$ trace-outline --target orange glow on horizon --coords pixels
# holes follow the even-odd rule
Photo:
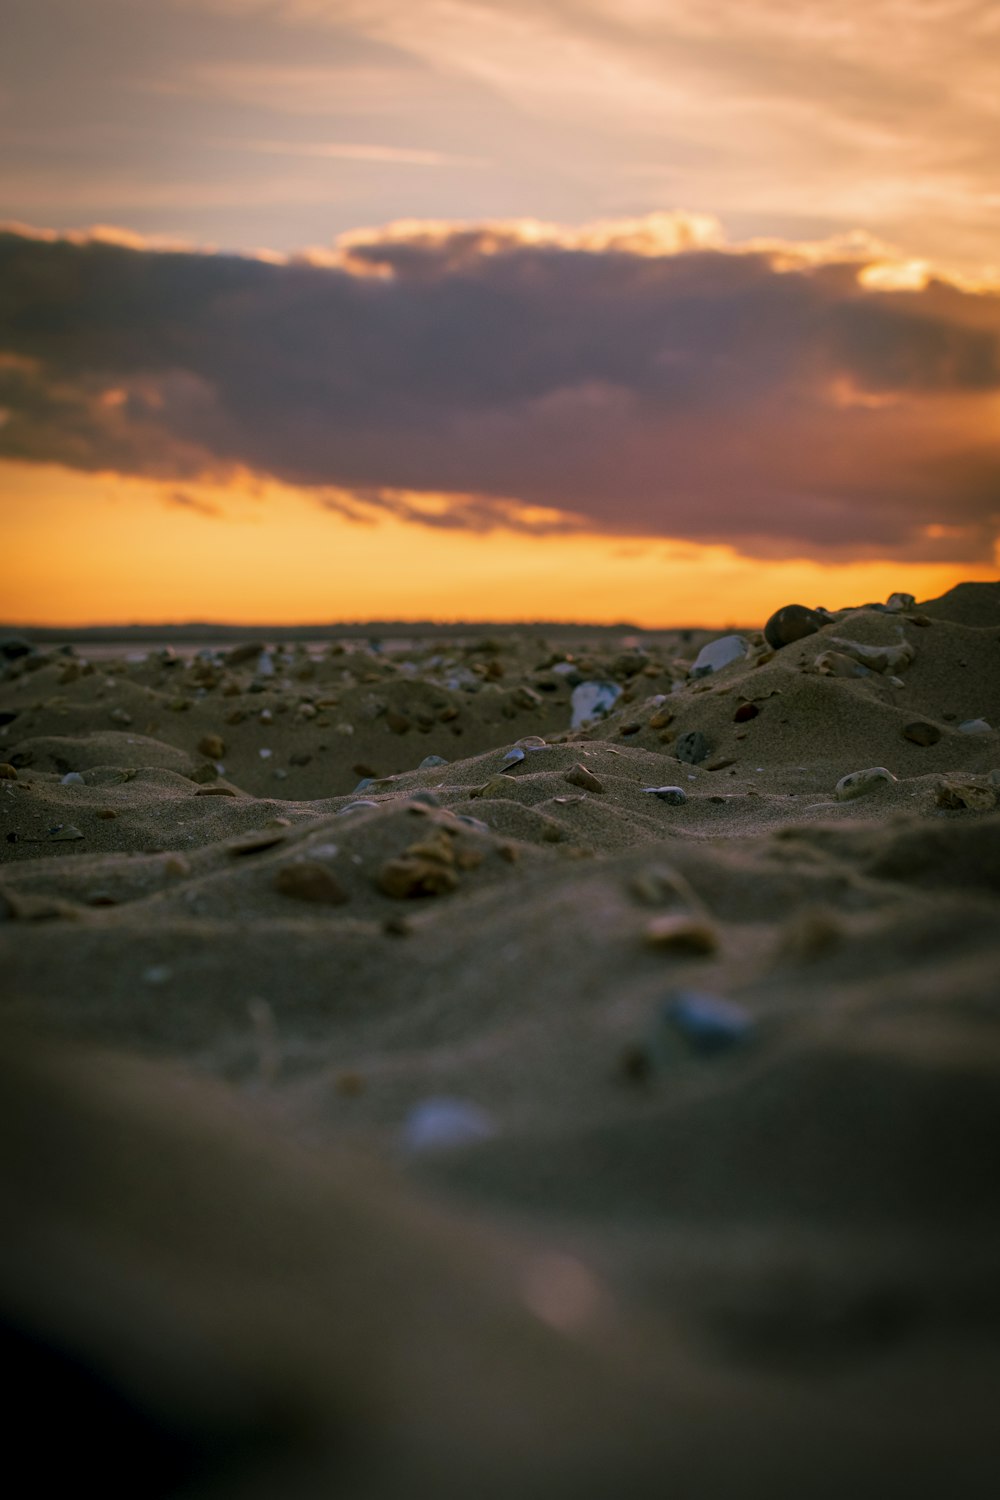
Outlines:
[[[1000,566],[872,560],[840,563],[745,557],[729,547],[655,538],[622,538],[585,532],[535,533],[498,526],[487,533],[415,524],[385,513],[366,525],[324,508],[310,494],[260,479],[228,489],[79,473],[49,465],[2,464],[5,496],[3,614],[8,624],[70,626],[137,623],[314,624],[376,620],[631,623],[646,629],[762,622],[779,604],[795,601],[832,607],[886,597],[899,588],[930,599],[965,579],[999,580]],[[527,510],[521,521],[547,520]]]

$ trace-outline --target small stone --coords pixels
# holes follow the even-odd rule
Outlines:
[[[407,733],[412,727],[412,720],[405,715],[394,710],[389,710],[385,717],[385,722],[390,731],[399,735]]]
[[[464,1100],[441,1097],[425,1099],[412,1109],[403,1124],[400,1143],[406,1153],[416,1153],[460,1147],[494,1138],[498,1133],[497,1125],[490,1115],[478,1106]]]
[[[18,773],[16,768],[8,762],[2,762],[0,765],[0,780],[18,780]]]
[[[712,772],[728,768],[736,764],[736,758],[732,756],[720,756],[707,763],[706,769]]]
[[[48,831],[50,840],[64,842],[81,840],[86,836],[79,828],[72,824],[57,825]]]
[[[640,732],[643,726],[640,722],[634,721],[630,721],[620,725],[618,732],[621,737],[628,737],[634,735]]]
[[[681,735],[675,743],[674,754],[677,759],[687,764],[697,764],[705,760],[710,752],[711,747],[709,741],[701,731],[693,730]]]
[[[959,723],[957,727],[959,732],[967,734],[983,734],[992,732],[992,727],[985,719],[977,718]]]
[[[924,721],[915,721],[904,726],[901,732],[904,739],[919,746],[931,746],[937,743],[941,737],[941,732],[934,724]]]
[[[660,707],[648,720],[648,727],[654,729],[662,729],[667,727],[672,721],[674,717],[672,710]]]
[[[246,857],[269,849],[284,841],[286,834],[284,829],[278,828],[252,830],[231,840],[226,846],[226,852],[233,857]]]
[[[85,784],[84,776],[77,772],[69,772],[61,778],[61,784],[66,785],[80,785]]]
[[[565,782],[596,794],[602,794],[605,790],[604,785],[596,776],[580,763],[576,763],[561,777]]]
[[[191,873],[190,863],[180,854],[171,854],[164,861],[163,870],[165,875],[175,878],[185,877]]]
[[[714,928],[707,921],[685,914],[664,914],[649,920],[644,929],[644,940],[652,946],[674,952],[696,955],[710,955],[718,949],[718,939]]]
[[[274,889],[284,895],[314,904],[341,905],[349,900],[349,896],[335,876],[322,864],[314,860],[301,859],[283,866],[277,873],[274,880]]]
[[[235,789],[227,786],[206,786],[199,787],[195,794],[200,797],[209,796],[215,796],[236,797],[238,794]]]
[[[507,751],[502,760],[501,765],[504,770],[511,769],[516,765],[525,761],[525,749],[516,746]]]
[[[829,650],[818,654],[813,664],[816,671],[821,675],[845,678],[858,678],[872,675],[871,669],[860,662],[854,657],[843,652]]]
[[[429,897],[449,893],[458,887],[458,876],[452,868],[436,859],[424,858],[411,855],[405,855],[386,862],[379,871],[376,881],[377,888],[385,895],[398,899]]]
[[[717,996],[690,991],[683,991],[666,1003],[663,1012],[663,1022],[680,1035],[693,1050],[704,1055],[716,1054],[745,1043],[753,1033],[753,1019],[743,1007]]]
[[[114,809],[108,808],[103,808],[96,811],[96,817],[102,820],[113,820],[117,818],[118,814]]]
[[[731,663],[745,658],[749,649],[749,644],[743,636],[736,634],[729,634],[709,643],[701,649],[690,670],[691,679],[697,679],[718,672]]]
[[[199,741],[197,747],[198,752],[213,761],[219,761],[225,753],[225,744],[221,736],[213,733],[204,735]]]
[[[683,788],[673,785],[655,787],[645,787],[641,790],[646,794],[650,794],[667,803],[676,806],[683,805],[687,800],[687,795]]]
[[[375,808],[380,805],[372,799],[358,799],[338,809],[336,815],[340,816],[347,815],[370,808]]]
[[[997,805],[997,793],[994,787],[978,784],[974,782],[960,782],[949,779],[940,781],[935,792],[935,801],[937,806],[947,810],[966,810],[985,811],[990,810]]]
[[[425,757],[419,764],[418,769],[421,770],[447,766],[449,763],[447,759],[439,755],[433,754]]]
[[[916,601],[914,595],[903,592],[896,592],[891,594],[886,602],[886,609],[891,612],[899,612],[913,608]]]
[[[622,689],[616,682],[591,680],[582,682],[573,690],[571,697],[571,728],[575,729],[592,719],[607,716],[621,695]]]
[[[739,706],[733,716],[734,722],[741,723],[747,722],[755,718],[759,715],[760,711],[759,707],[753,702],[745,702]]]
[[[884,785],[895,783],[898,779],[885,767],[871,767],[847,774],[838,781],[834,789],[834,796],[841,801],[851,800],[867,794]]]
[[[792,604],[783,607],[770,616],[765,625],[763,633],[768,645],[777,650],[815,633],[828,623],[825,616],[816,611],[798,604]]]
[[[117,707],[109,713],[109,718],[112,722],[125,727],[130,726],[133,722],[132,717],[123,707]]]

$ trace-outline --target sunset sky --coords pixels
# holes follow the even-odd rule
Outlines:
[[[753,623],[790,600],[834,607],[904,589],[926,598],[965,578],[1000,579],[1000,7],[992,0],[398,0],[4,0],[0,71],[0,618],[19,624],[206,620],[283,623],[390,618],[631,621],[643,625]]]

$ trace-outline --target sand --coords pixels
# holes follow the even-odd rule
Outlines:
[[[522,631],[481,641],[206,651],[93,661],[48,647],[7,660],[0,683],[0,964],[4,1013],[0,1141],[9,1218],[0,1253],[0,1292],[18,1377],[12,1430],[44,1408],[54,1441],[32,1454],[40,1486],[95,1469],[105,1494],[211,1496],[658,1496],[995,1495],[1000,1478],[995,1439],[1000,1230],[1000,586],[968,583],[933,601],[844,611],[814,634],[772,651],[759,629],[741,631],[746,653],[714,673],[691,676],[705,633],[565,645]],[[594,680],[620,690],[610,714],[570,729],[573,686]],[[842,777],[884,767],[856,797],[835,794]],[[887,648],[859,676],[859,647]]]

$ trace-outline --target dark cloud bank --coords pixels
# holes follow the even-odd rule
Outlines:
[[[482,529],[503,515],[504,499],[553,508],[604,532],[727,542],[756,555],[883,556],[975,562],[991,559],[1000,523],[1000,297],[932,281],[921,291],[875,291],[858,284],[859,262],[834,261],[788,270],[774,253],[696,249],[657,257],[536,242],[496,228],[371,237],[353,244],[348,266],[130,248],[108,243],[0,233],[0,456],[185,480],[239,466],[316,489],[318,501],[336,506],[329,489],[354,490],[364,502],[407,513],[403,490],[454,493],[453,510],[430,521]]]

